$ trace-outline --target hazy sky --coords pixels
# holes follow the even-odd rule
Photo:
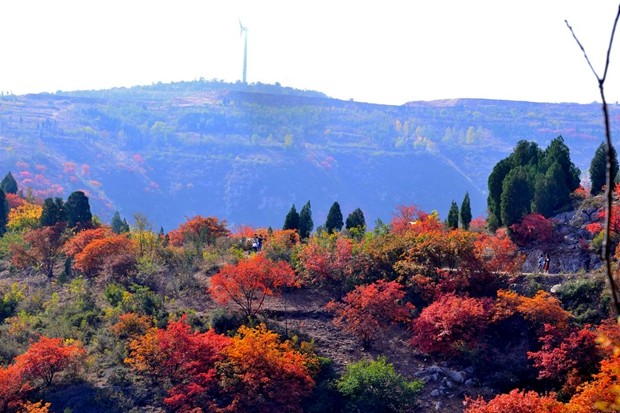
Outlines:
[[[47,91],[93,89],[199,79],[241,80],[243,47],[238,18],[248,27],[248,82],[280,83],[285,86],[322,91],[331,97],[379,103],[401,104],[407,101],[466,97],[553,102],[574,102],[587,103],[600,99],[596,81],[564,22],[566,18],[584,45],[596,69],[602,73],[606,50],[619,1],[615,0],[445,0],[354,1],[342,0],[247,0],[243,1],[173,0],[1,0],[0,8],[0,90],[17,94]],[[618,32],[606,89],[609,102],[620,100],[620,36]]]

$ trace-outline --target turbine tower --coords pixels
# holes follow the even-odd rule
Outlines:
[[[244,45],[243,66],[243,73],[242,80],[243,84],[246,84],[247,64],[247,36],[248,28],[243,25],[240,19],[239,18],[240,32],[240,36],[244,36]]]

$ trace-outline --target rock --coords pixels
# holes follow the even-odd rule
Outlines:
[[[550,289],[550,292],[554,294],[558,292],[558,291],[562,285],[563,284],[557,284],[553,285]]]
[[[439,390],[436,389],[434,390],[430,393],[431,398],[432,397],[438,397],[442,394],[441,393]]]
[[[464,382],[465,386],[472,387],[474,385],[474,381],[472,379],[468,379]]]
[[[442,403],[443,402],[440,401],[436,402],[434,406],[435,410],[441,411],[442,409]]]

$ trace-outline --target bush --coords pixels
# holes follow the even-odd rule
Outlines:
[[[610,302],[609,294],[605,280],[601,277],[594,277],[590,278],[584,278],[568,281],[561,286],[556,293],[562,303],[563,307],[572,313],[576,321],[582,324],[588,323],[593,324],[598,324],[609,316]]]
[[[367,413],[400,412],[408,412],[415,408],[415,395],[423,386],[421,381],[409,381],[395,371],[394,366],[386,361],[386,357],[382,356],[372,361],[364,360],[348,365],[346,371],[337,383],[337,388],[346,399],[347,407],[346,411],[362,411]]]
[[[244,324],[244,318],[241,314],[228,311],[227,309],[218,308],[210,313],[209,317],[210,319],[210,327],[214,329],[216,333],[221,334],[230,334],[236,332],[240,326]]]

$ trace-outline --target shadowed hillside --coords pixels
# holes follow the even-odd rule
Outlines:
[[[396,204],[415,204],[426,210],[437,209],[444,218],[452,200],[461,201],[466,191],[470,192],[473,215],[485,214],[487,178],[494,164],[506,156],[520,139],[534,140],[542,146],[562,134],[576,165],[586,171],[603,134],[599,105],[556,104],[479,100],[412,102],[402,106],[381,105],[331,99],[318,92],[296,90],[275,85],[249,85],[197,81],[110,90],[0,97],[0,167],[13,173],[22,188],[31,188],[41,197],[62,196],[79,189],[87,191],[94,211],[107,223],[115,210],[129,217],[138,212],[147,213],[152,222],[170,229],[196,214],[219,216],[234,225],[252,222],[257,225],[280,227],[290,206],[311,200],[316,226],[323,223],[330,205],[337,200],[346,215],[359,206],[371,227],[377,218],[389,220]],[[611,106],[612,117],[620,116],[617,106]]]

